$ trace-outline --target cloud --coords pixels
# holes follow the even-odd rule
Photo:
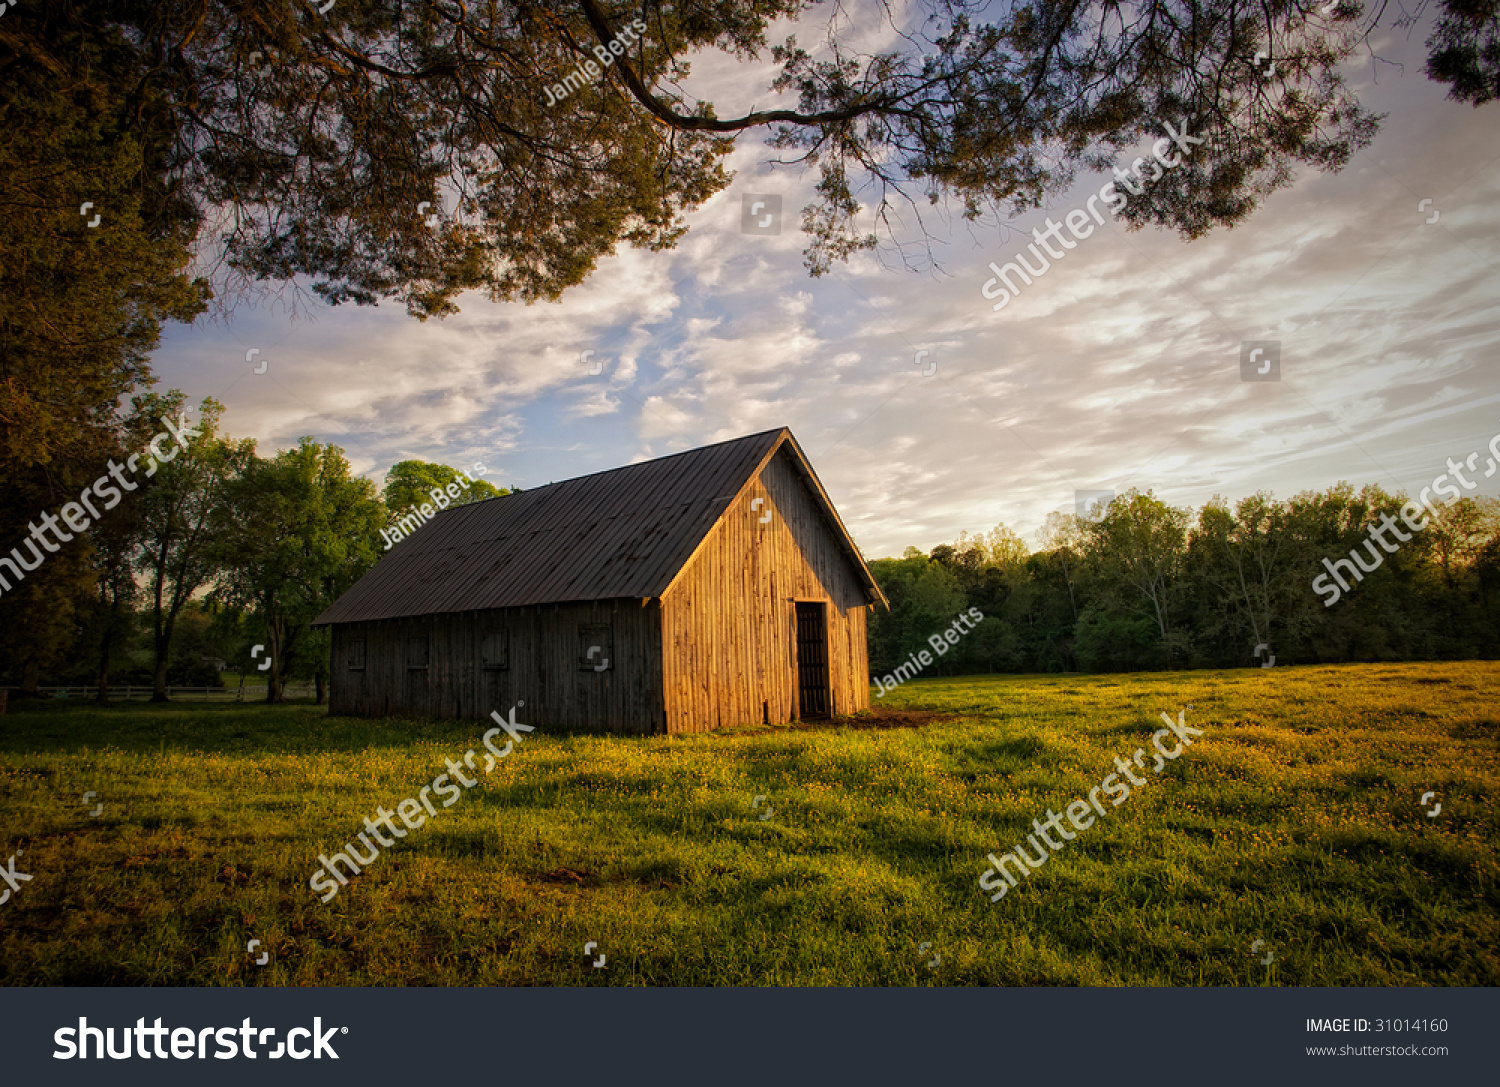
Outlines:
[[[1381,46],[1409,75],[1351,73],[1371,107],[1391,114],[1375,144],[1336,175],[1305,173],[1240,226],[1188,244],[1172,233],[1101,226],[997,314],[979,292],[991,262],[1009,260],[1043,219],[1082,206],[1103,179],[1084,176],[1047,211],[987,227],[931,217],[933,268],[906,269],[896,253],[862,254],[817,280],[805,274],[798,212],[812,200],[815,174],[771,165],[775,152],[746,134],[731,156],[735,182],[688,217],[690,230],[675,250],[651,254],[623,248],[558,305],[497,305],[469,296],[459,316],[417,324],[397,307],[318,309],[315,323],[255,312],[224,326],[171,330],[155,362],[164,386],[225,399],[227,431],[284,447],[306,432],[345,445],[358,469],[376,474],[403,457],[491,465],[490,478],[531,486],[789,424],[867,556],[898,554],[910,543],[925,549],[1001,521],[1030,534],[1051,510],[1072,510],[1074,489],[1141,487],[1181,506],[1268,490],[1283,496],[1345,479],[1411,489],[1430,479],[1450,453],[1467,453],[1500,429],[1500,369],[1493,365],[1500,328],[1493,287],[1500,256],[1500,182],[1493,167],[1500,110],[1458,107],[1421,76],[1421,40],[1394,37]],[[715,102],[719,116],[780,103],[766,88],[770,69],[715,55],[697,59],[689,87]],[[1282,382],[1241,383],[1238,345],[1247,338],[1282,341]],[[748,192],[783,196],[781,234],[740,233],[741,197]],[[248,373],[244,351],[261,345],[274,380]],[[858,27],[871,43],[892,37],[885,23]],[[913,363],[920,349],[938,369],[928,377]]]

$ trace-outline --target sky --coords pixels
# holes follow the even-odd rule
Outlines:
[[[1375,141],[1336,175],[1306,171],[1238,226],[1190,242],[1154,227],[1131,233],[1109,219],[997,313],[980,288],[1044,220],[1081,207],[1108,177],[1088,174],[1038,212],[986,226],[938,216],[927,221],[937,268],[904,268],[893,250],[860,255],[816,280],[803,268],[798,209],[811,202],[816,171],[778,166],[760,134],[742,134],[728,164],[735,181],[687,217],[689,231],[674,250],[653,254],[622,248],[557,304],[508,304],[466,294],[455,317],[418,322],[399,305],[329,307],[310,297],[296,314],[272,301],[167,331],[153,361],[160,385],[224,403],[223,432],[256,439],[264,456],[308,436],[344,447],[354,470],[380,485],[391,464],[412,457],[467,469],[481,462],[491,483],[529,488],[776,427],[790,427],[867,560],[935,546],[1002,523],[1030,539],[1050,511],[1073,512],[1079,491],[1149,490],[1174,505],[1197,508],[1219,494],[1232,502],[1262,490],[1283,498],[1344,480],[1413,493],[1500,432],[1500,102],[1478,109],[1451,101],[1423,74],[1425,29],[1389,32],[1345,70],[1363,104],[1387,116]],[[783,103],[769,89],[773,67],[710,54],[695,61],[690,91],[715,102],[719,116]],[[1241,380],[1246,341],[1279,342],[1280,381]],[[779,233],[742,233],[746,197],[781,196]],[[865,48],[886,43],[889,30],[875,21],[855,25]],[[1474,493],[1500,495],[1500,474]]]

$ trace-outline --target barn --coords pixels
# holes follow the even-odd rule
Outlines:
[[[315,621],[332,633],[331,713],[366,716],[405,715],[478,720],[523,702],[522,719],[537,726],[632,733],[697,732],[748,723],[781,723],[869,709],[870,694],[866,642],[866,608],[887,602],[791,431],[782,428],[446,510],[395,547]]]

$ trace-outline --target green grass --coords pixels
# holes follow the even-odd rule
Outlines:
[[[320,853],[342,848],[380,804],[391,809],[480,742],[486,724],[331,718],[314,706],[16,704],[0,722],[0,862],[20,848],[16,869],[34,876],[0,910],[0,982],[16,985],[1499,985],[1500,664],[1456,662],[1116,676],[972,677],[907,683],[882,702],[954,715],[919,728],[750,728],[682,738],[531,735],[453,806],[385,853],[326,906],[307,885]],[[988,852],[1010,849],[1038,817],[1084,795],[1184,704],[1205,735],[1166,770],[993,905],[977,884]],[[252,937],[273,955],[262,969],[244,951]],[[1417,798],[1435,790],[1443,812],[1429,819]],[[609,960],[597,971],[582,956],[588,940]],[[80,798],[91,789],[106,810],[90,819]]]

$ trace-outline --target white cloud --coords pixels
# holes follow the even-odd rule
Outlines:
[[[979,293],[990,263],[1012,257],[1045,214],[990,228],[935,218],[933,254],[950,275],[913,272],[867,253],[815,280],[802,267],[799,209],[811,200],[814,174],[767,165],[776,153],[747,134],[731,156],[737,180],[689,217],[690,232],[672,252],[620,251],[558,305],[498,305],[470,296],[458,317],[417,324],[397,307],[322,309],[312,324],[256,311],[230,326],[172,331],[155,361],[164,385],[226,401],[225,429],[284,447],[306,432],[345,445],[358,469],[376,474],[403,457],[492,465],[489,477],[528,486],[790,424],[867,556],[897,554],[1002,522],[1030,534],[1050,510],[1071,509],[1073,489],[1141,486],[1182,505],[1270,490],[1282,495],[1343,480],[1415,487],[1500,428],[1494,274],[1500,262],[1500,181],[1492,168],[1500,110],[1459,107],[1420,75],[1421,40],[1390,40],[1385,55],[1408,61],[1406,77],[1353,75],[1389,118],[1375,145],[1337,176],[1306,173],[1240,226],[1187,244],[1172,233],[1100,228],[996,315]],[[782,103],[766,92],[770,68],[700,57],[689,85],[715,101],[720,115]],[[1242,339],[1282,340],[1282,383],[1242,384],[1237,360]],[[739,233],[742,193],[783,194],[783,233],[772,237]],[[1100,180],[1083,177],[1049,214],[1080,206]],[[248,375],[244,350],[260,345],[276,381]],[[925,378],[913,360],[923,348],[938,372]],[[889,27],[868,25],[869,43],[890,38]],[[590,377],[582,352],[606,367]]]

